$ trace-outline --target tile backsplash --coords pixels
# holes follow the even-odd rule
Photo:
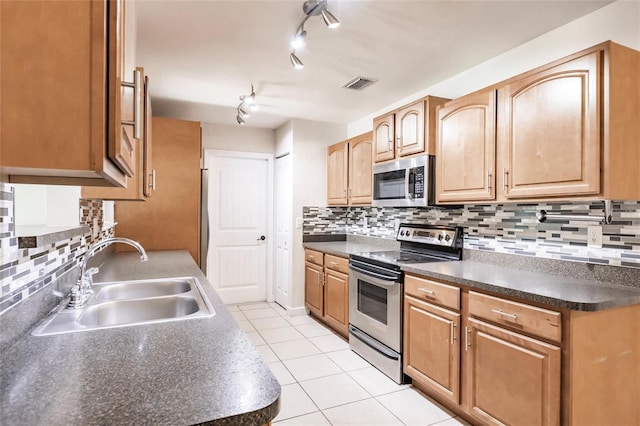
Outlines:
[[[612,223],[603,226],[603,248],[587,248],[587,227],[598,222],[559,220],[537,223],[536,214],[541,209],[562,214],[603,216],[603,202],[587,201],[583,202],[560,202],[533,204],[497,204],[467,205],[457,208],[387,208],[365,207],[303,207],[303,233],[307,235],[346,234],[372,236],[395,239],[397,222],[421,222],[436,225],[463,226],[465,231],[465,248],[564,260],[640,268],[640,201],[614,201]]]
[[[76,266],[81,255],[85,253],[89,246],[95,242],[114,235],[114,227],[103,228],[102,201],[94,200],[80,200],[80,224],[90,226],[90,232],[38,247],[20,249],[15,234],[14,199],[13,186],[0,182],[0,315],[13,306],[29,297],[39,290],[45,287]]]

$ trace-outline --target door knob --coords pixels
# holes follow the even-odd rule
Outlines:
[[[263,241],[267,238],[263,235],[261,236],[259,236],[261,237],[256,240],[260,241]]]

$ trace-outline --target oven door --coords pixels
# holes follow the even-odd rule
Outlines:
[[[402,272],[390,270],[352,259],[349,266],[349,322],[360,330],[397,352],[401,352],[402,292]]]

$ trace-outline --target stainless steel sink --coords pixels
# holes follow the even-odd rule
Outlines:
[[[216,314],[196,277],[184,277],[120,282],[98,283],[93,286],[94,294],[85,306],[79,309],[66,309],[66,300],[31,333],[37,336],[128,326],[210,317]]]
[[[159,280],[145,281],[132,281],[115,284],[94,284],[93,287],[97,301],[108,301],[125,300],[173,295],[189,292],[192,288],[189,279],[181,278],[176,279]]]

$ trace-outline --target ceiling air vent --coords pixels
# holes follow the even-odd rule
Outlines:
[[[340,87],[348,89],[357,90],[361,90],[369,86],[377,81],[377,80],[359,76],[356,76]]]

